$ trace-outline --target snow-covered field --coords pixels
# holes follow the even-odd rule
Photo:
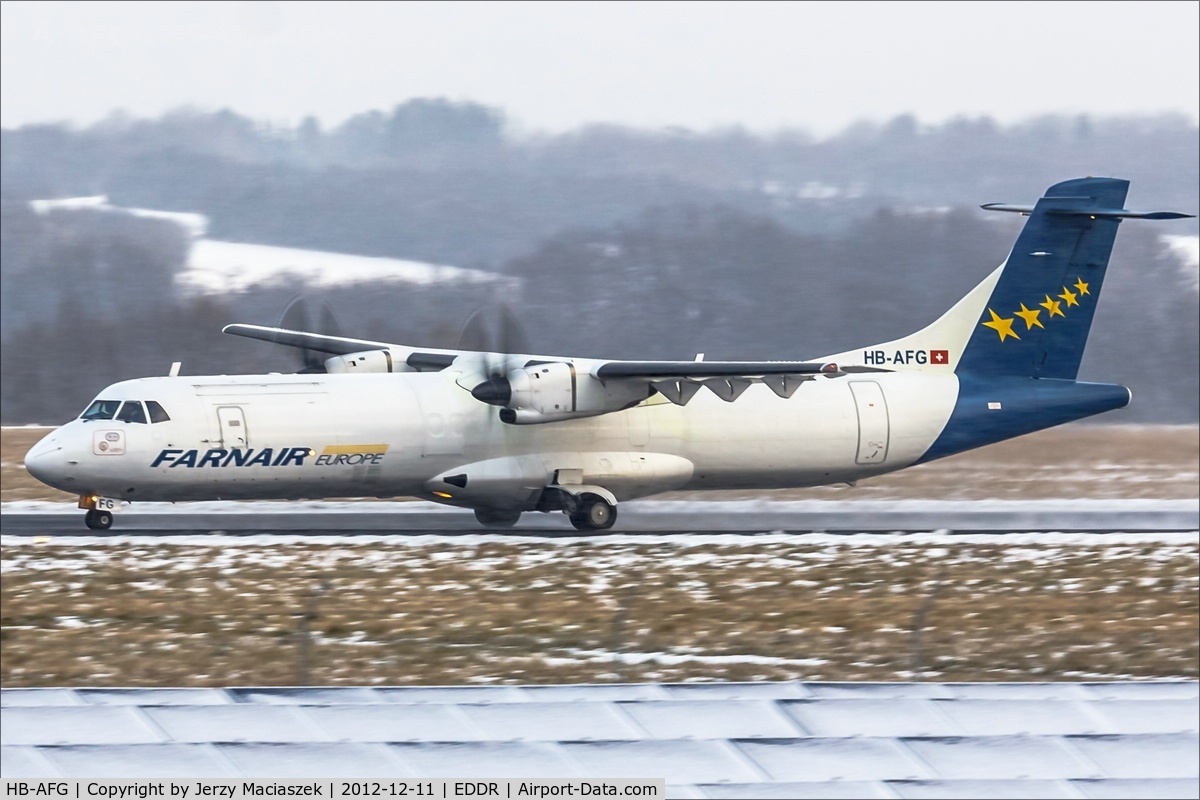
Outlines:
[[[242,291],[252,287],[292,280],[316,288],[365,282],[383,281],[427,285],[437,283],[504,283],[513,279],[482,271],[406,260],[204,239],[198,239],[193,242],[186,269],[177,276],[176,283],[186,291],[214,294]]]
[[[223,241],[203,238],[209,229],[209,219],[202,214],[164,211],[113,205],[105,195],[30,201],[29,206],[38,214],[47,214],[57,210],[83,210],[161,219],[176,223],[191,238],[192,244],[185,269],[175,279],[184,291],[208,294],[222,294],[288,281],[301,282],[313,288],[379,281],[426,285],[443,282],[466,283],[510,283],[513,279],[484,271],[406,260],[267,245]]]

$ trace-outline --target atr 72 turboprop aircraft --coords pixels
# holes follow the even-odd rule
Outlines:
[[[790,362],[628,361],[422,348],[242,324],[228,325],[223,332],[327,353],[320,373],[187,377],[175,375],[123,381],[105,388],[81,416],[48,434],[25,456],[26,469],[45,484],[78,495],[89,528],[108,529],[115,509],[129,501],[411,496],[471,509],[485,527],[511,527],[527,511],[563,511],[578,530],[611,528],[619,502],[673,490],[804,487],[857,481],[1128,405],[1131,394],[1125,386],[1075,381],[1119,224],[1124,218],[1175,219],[1192,215],[1124,210],[1128,181],[1088,177],[1055,184],[1032,208],[991,203],[982,208],[1029,216],[1007,261],[928,327],[902,338],[812,360]]]

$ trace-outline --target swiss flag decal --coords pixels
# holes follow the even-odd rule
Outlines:
[[[930,350],[930,363],[935,365],[940,364],[947,364],[949,361],[949,355],[948,350]]]

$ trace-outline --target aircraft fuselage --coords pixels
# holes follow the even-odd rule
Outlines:
[[[537,490],[554,481],[556,470],[579,470],[579,479],[607,487],[619,501],[675,489],[715,489],[813,486],[854,480],[909,466],[922,456],[942,430],[956,401],[958,381],[953,374],[889,373],[860,378],[817,378],[785,400],[761,386],[753,386],[733,404],[703,393],[683,407],[655,397],[625,411],[544,425],[504,425],[493,408],[475,401],[455,381],[453,372],[372,375],[273,375],[145,378],[113,384],[97,399],[157,401],[172,418],[160,423],[76,419],[53,432],[31,451],[25,462],[33,475],[67,492],[136,501],[416,496],[456,504],[459,499],[488,503],[472,486],[445,485],[435,477],[462,470],[471,478],[471,466],[493,461],[510,462],[500,475],[480,475],[478,482],[490,479],[496,490],[495,505],[511,503],[504,494],[520,483]]]

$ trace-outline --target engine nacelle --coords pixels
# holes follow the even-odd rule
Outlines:
[[[380,349],[334,356],[324,362],[326,372],[332,374],[410,372],[415,370],[406,363],[404,354],[393,353],[391,349]]]
[[[579,373],[571,362],[532,362],[524,367],[509,372],[506,379],[512,393],[502,407],[501,420],[511,424],[535,424],[600,415],[633,406],[650,396],[652,391],[648,384],[615,381],[606,384],[588,373]]]

